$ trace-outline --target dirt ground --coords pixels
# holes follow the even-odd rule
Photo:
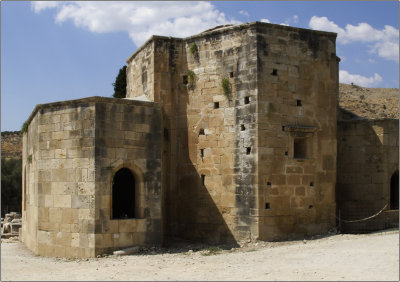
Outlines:
[[[127,256],[109,256],[85,260],[52,258],[35,256],[17,239],[10,239],[2,240],[1,249],[1,281],[20,280],[66,280],[70,281],[79,280],[195,280],[303,280],[307,281],[316,280],[366,280],[370,281],[399,280],[399,235],[398,230],[388,230],[383,232],[361,235],[343,235],[339,234],[307,240],[271,243],[267,242],[250,243],[241,248],[235,248],[226,250],[216,247],[189,245],[164,249],[145,250],[139,254]]]

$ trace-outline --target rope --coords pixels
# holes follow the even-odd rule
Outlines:
[[[354,222],[359,222],[371,219],[372,218],[377,216],[384,211],[388,204],[386,204],[379,212],[369,217],[357,220],[346,220],[339,218],[341,217],[335,217],[340,221],[351,223]]]

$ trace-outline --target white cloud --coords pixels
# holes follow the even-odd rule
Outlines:
[[[249,17],[249,13],[247,11],[241,10],[240,9],[239,14],[243,15],[247,17]]]
[[[339,27],[337,24],[325,17],[320,17],[314,16],[310,19],[309,26],[313,29],[335,32],[339,34],[337,38],[339,44],[348,44],[354,42],[368,42],[373,44],[369,48],[371,53],[375,53],[382,58],[399,62],[399,30],[391,26],[387,25],[381,30],[376,29],[367,23],[360,23],[356,25],[347,24],[344,28]]]
[[[259,21],[266,23],[270,23],[270,20],[266,19],[262,19]]]
[[[44,3],[35,1],[31,4],[35,12],[39,13],[43,9],[57,7],[55,19],[56,23],[62,23],[71,20],[76,27],[84,28],[92,32],[101,33],[121,31],[127,32],[134,43],[138,46],[140,45],[153,35],[158,35],[184,37],[192,35],[216,26],[230,23],[234,24],[241,23],[232,19],[227,19],[225,14],[216,9],[211,3],[205,2],[169,2],[165,1],[155,2],[151,1],[145,2],[132,1],[132,2],[73,1],[69,2],[58,2],[58,5]]]
[[[294,15],[290,18],[287,18],[283,23],[279,23],[281,24],[279,25],[290,26],[299,22],[299,19],[298,15]]]
[[[60,2],[54,1],[35,1],[37,2],[32,2],[32,7],[35,13],[37,13],[41,12],[41,11],[46,9],[53,8],[57,7]]]
[[[340,70],[339,73],[339,79],[340,83],[354,83],[354,84],[366,87],[370,87],[375,86],[382,82],[382,78],[379,74],[375,73],[372,77],[366,77],[361,75],[355,74],[350,74],[348,71],[344,70]]]

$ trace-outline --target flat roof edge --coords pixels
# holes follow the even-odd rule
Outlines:
[[[28,126],[39,110],[47,108],[67,106],[73,106],[85,103],[109,103],[118,104],[133,105],[144,106],[148,107],[161,108],[162,103],[155,102],[141,101],[128,99],[97,96],[93,96],[89,97],[81,98],[77,99],[60,101],[41,104],[37,104],[32,112],[26,121]]]
[[[207,30],[197,34],[187,37],[181,38],[177,37],[167,36],[153,35],[134,52],[126,61],[128,63],[141,51],[150,43],[157,39],[168,40],[187,41],[211,34],[217,34],[224,33],[231,30],[237,30],[261,26],[267,26],[278,29],[287,30],[301,30],[322,35],[333,37],[337,38],[337,33],[325,31],[309,29],[296,27],[288,26],[277,24],[267,23],[256,21],[253,22],[245,23],[213,29]]]

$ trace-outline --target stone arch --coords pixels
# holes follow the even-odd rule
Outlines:
[[[399,209],[399,171],[397,170],[392,174],[390,182],[390,209],[395,209],[395,210]]]
[[[136,164],[132,163],[125,163],[120,165],[113,169],[111,183],[111,219],[124,219],[124,217],[118,216],[116,213],[114,216],[114,212],[122,210],[114,206],[118,203],[118,199],[115,199],[114,189],[115,188],[115,177],[118,177],[126,175],[126,181],[132,183],[125,183],[132,188],[131,193],[127,192],[127,196],[131,198],[131,206],[133,206],[133,211],[130,211],[128,218],[144,218],[144,187],[143,174],[140,168]],[[128,176],[130,172],[131,176]]]

